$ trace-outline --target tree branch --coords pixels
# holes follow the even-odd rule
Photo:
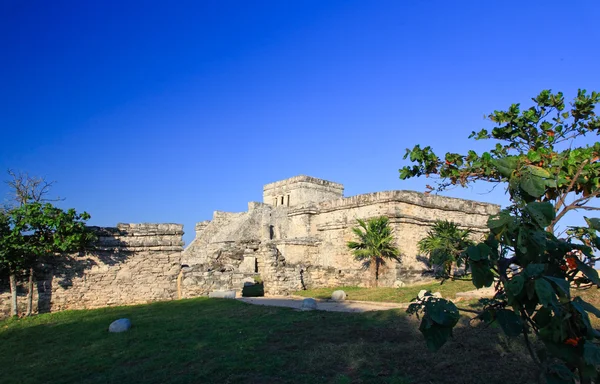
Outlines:
[[[589,195],[590,196],[580,198],[575,200],[570,204],[564,207],[563,209],[555,218],[551,223],[548,228],[552,229],[552,233],[555,225],[568,211],[573,210],[581,209],[588,210],[600,210],[600,208],[594,207],[587,207],[579,204],[584,204],[588,202],[592,198],[596,197],[600,195],[600,190],[597,191]]]
[[[586,165],[588,161],[587,159],[582,162],[582,163],[572,180],[567,189],[561,196],[555,208],[555,212],[558,212],[562,205],[563,205],[567,195],[570,193],[573,188],[585,165]],[[553,226],[554,223],[550,225]]]

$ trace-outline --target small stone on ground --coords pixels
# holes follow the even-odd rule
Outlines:
[[[343,301],[345,300],[347,296],[345,292],[342,290],[337,290],[333,292],[331,298],[334,301]]]
[[[302,310],[306,311],[310,310],[314,310],[317,309],[317,303],[315,299],[311,298],[307,298],[302,301],[301,311]]]
[[[131,322],[130,320],[126,318],[122,318],[114,321],[110,324],[109,328],[109,332],[116,333],[124,332],[129,330],[131,327]]]

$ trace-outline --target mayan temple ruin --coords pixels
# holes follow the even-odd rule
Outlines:
[[[389,218],[401,255],[400,262],[388,262],[381,273],[379,285],[396,287],[423,279],[426,266],[422,259],[418,257],[417,242],[425,236],[432,223],[439,219],[451,220],[466,228],[471,228],[476,235],[487,232],[486,222],[489,216],[500,211],[498,205],[425,194],[411,191],[387,191],[344,197],[342,184],[306,176],[298,176],[268,184],[263,187],[263,202],[249,202],[247,213],[214,212],[213,219],[196,224],[196,237],[183,253],[182,262],[190,272],[186,274],[192,279],[187,285],[196,287],[203,282],[218,287],[239,288],[249,275],[258,274],[264,282],[265,293],[284,294],[305,288],[348,285],[363,286],[370,284],[370,276],[352,256],[346,245],[354,236],[351,229],[357,225],[357,220],[385,216]]]
[[[51,311],[130,304],[204,296],[214,291],[235,290],[240,297],[244,286],[261,280],[266,295],[286,295],[302,289],[332,286],[368,286],[373,283],[371,273],[354,260],[345,243],[354,238],[351,229],[357,225],[357,219],[367,219],[383,215],[389,218],[401,255],[399,262],[389,261],[380,272],[379,286],[397,287],[431,277],[428,268],[418,254],[417,243],[426,234],[434,220],[447,219],[473,230],[475,237],[485,233],[487,218],[500,210],[498,205],[407,191],[387,191],[344,197],[344,188],[341,184],[307,176],[297,176],[263,186],[263,202],[249,202],[247,212],[235,213],[215,211],[212,220],[198,223],[194,240],[184,249],[182,224],[119,224],[115,227],[94,228],[99,238],[92,251],[70,256],[67,264],[43,265],[36,277],[35,308],[40,311]],[[0,290],[0,316],[9,312],[9,290],[3,286]]]

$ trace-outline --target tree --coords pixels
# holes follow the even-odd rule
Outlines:
[[[11,217],[6,209],[0,209],[0,274],[6,273],[9,277],[10,288],[11,292],[11,316],[18,316],[17,305],[17,279],[16,274],[24,268],[23,263],[23,259],[17,256],[15,244],[18,243],[17,234],[12,230],[11,221]]]
[[[355,259],[362,262],[364,267],[368,269],[372,267],[374,270],[374,276],[375,286],[378,285],[380,266],[385,265],[385,259],[392,259],[397,260],[399,256],[399,251],[394,245],[394,237],[387,217],[382,216],[370,219],[368,222],[358,219],[359,227],[352,228],[352,232],[358,237],[359,241],[349,241],[346,246],[352,250]]]
[[[9,171],[14,180],[7,183],[14,189],[16,205],[5,210],[0,217],[0,245],[2,249],[0,253],[0,270],[9,275],[11,290],[11,315],[18,316],[17,299],[17,277],[27,271],[29,275],[28,287],[27,314],[30,315],[32,311],[33,283],[34,270],[37,265],[51,258],[59,257],[84,248],[94,239],[94,235],[86,228],[85,223],[91,216],[86,212],[78,213],[73,209],[65,211],[47,202],[44,196],[51,184],[39,178],[31,178],[25,174],[19,174]]]
[[[11,178],[6,182],[14,196],[14,202],[13,206],[20,207],[32,203],[41,202],[60,201],[60,198],[51,199],[46,196],[55,182],[49,181],[42,177],[31,176],[27,173],[13,171],[9,169],[7,172]],[[32,315],[32,309],[34,272],[33,263],[29,261],[28,282],[28,289],[26,311],[27,316]],[[16,270],[10,277],[11,285],[16,286]],[[14,258],[23,261],[32,255],[15,255]],[[16,306],[16,288],[12,293],[12,299]],[[19,241],[14,238],[13,239],[18,245]]]
[[[557,224],[569,212],[599,210],[591,202],[600,195],[600,143],[582,143],[587,136],[600,134],[600,121],[594,110],[600,102],[600,93],[579,90],[570,108],[566,108],[563,95],[546,90],[533,99],[534,105],[524,111],[515,103],[507,111],[496,111],[488,117],[497,126],[490,132],[484,129],[469,136],[478,140],[493,139],[496,143],[490,151],[480,154],[470,150],[466,155],[447,153],[442,160],[428,147],[415,146],[404,155],[416,165],[400,168],[400,179],[424,175],[438,178],[436,187],[428,186],[429,190],[442,191],[452,186],[466,186],[476,181],[483,181],[505,185],[512,204],[488,220],[489,235],[483,242],[466,248],[465,257],[475,287],[495,285],[496,293],[493,299],[485,301],[478,318],[487,322],[496,321],[508,336],[522,335],[534,362],[539,366],[542,377],[553,383],[572,383],[577,375],[581,384],[600,379],[597,369],[600,365],[599,332],[593,328],[589,320],[589,313],[600,318],[600,311],[580,298],[571,296],[572,285],[600,287],[598,273],[591,266],[597,259],[594,253],[600,249],[597,233],[600,229],[600,219],[586,218],[587,227],[569,227],[564,238],[558,238],[555,233]],[[409,313],[422,313],[421,329],[431,350],[440,348],[451,335],[458,318],[458,307],[445,299],[431,299],[410,305]],[[545,346],[542,350],[534,349],[529,339],[533,333]]]
[[[459,268],[464,264],[461,256],[468,247],[475,243],[470,238],[472,231],[468,229],[460,229],[456,223],[445,220],[437,220],[434,224],[425,237],[418,242],[418,248],[420,252],[428,256],[430,264],[443,267],[442,274],[445,278],[453,276],[452,271],[452,267],[456,264]]]

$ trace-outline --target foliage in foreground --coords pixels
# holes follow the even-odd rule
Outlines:
[[[486,301],[484,310],[478,317],[487,322],[497,322],[508,336],[523,335],[530,354],[540,369],[541,377],[550,383],[573,383],[577,376],[581,384],[599,380],[600,354],[599,333],[591,324],[589,314],[600,317],[600,311],[588,302],[571,295],[572,286],[600,287],[598,273],[591,267],[597,259],[594,254],[600,249],[600,219],[584,218],[589,226],[569,228],[566,238],[558,238],[554,232],[559,220],[571,211],[600,209],[589,204],[600,195],[600,142],[577,146],[588,135],[599,135],[600,121],[594,110],[600,100],[600,94],[594,92],[590,95],[580,89],[570,108],[566,108],[562,93],[542,92],[533,99],[535,105],[523,111],[517,103],[505,111],[496,111],[488,117],[497,125],[491,132],[482,130],[469,136],[478,140],[492,139],[497,142],[493,149],[482,154],[471,151],[466,155],[447,153],[442,161],[429,147],[416,146],[406,154],[415,165],[400,169],[401,180],[422,175],[439,177],[438,187],[427,186],[440,191],[455,185],[465,186],[477,180],[505,184],[513,204],[488,220],[489,236],[485,241],[470,247],[460,256],[471,271],[473,284],[478,287],[495,285],[496,293],[494,299]],[[427,298],[409,307],[409,312],[422,315],[421,330],[432,350],[440,348],[451,335],[458,318],[458,310],[454,304],[444,299]],[[529,341],[532,332],[545,346],[537,350]]]
[[[378,284],[380,267],[385,265],[386,259],[390,259],[397,260],[400,254],[399,250],[394,244],[393,232],[389,224],[389,219],[384,216],[369,219],[366,223],[365,220],[357,219],[359,226],[351,229],[359,241],[348,241],[347,246],[353,253],[355,260],[362,262],[365,269],[373,268],[375,287]]]

